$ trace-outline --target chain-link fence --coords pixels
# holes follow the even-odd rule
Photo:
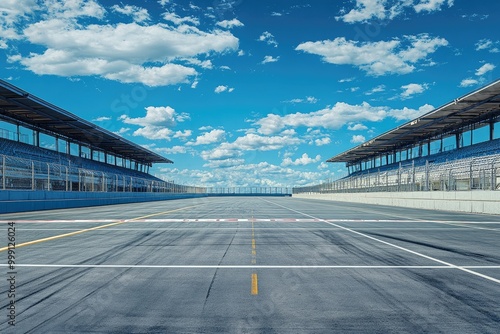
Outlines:
[[[482,157],[465,159],[436,164],[427,162],[423,165],[417,166],[413,164],[407,165],[400,163],[399,168],[390,169],[386,166],[377,170],[367,171],[361,174],[357,174],[335,181],[329,181],[312,186],[293,188],[293,194],[308,193],[331,193],[380,192],[434,191],[459,191],[482,190],[500,190],[500,154]]]
[[[206,188],[181,185],[170,182],[162,181],[151,178],[143,178],[139,176],[134,176],[130,174],[116,174],[45,162],[26,159],[3,155],[0,155],[0,190],[34,190],[96,192],[152,192],[175,193],[206,193]]]

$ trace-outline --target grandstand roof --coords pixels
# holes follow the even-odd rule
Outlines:
[[[115,155],[143,163],[173,163],[172,161],[127,140],[113,133],[47,102],[28,93],[14,86],[7,82],[0,80],[0,118],[9,121],[18,121],[38,129],[69,138],[78,142],[91,145],[91,146]]]
[[[500,79],[486,86],[453,101],[383,134],[356,147],[335,156],[327,160],[327,162],[339,162],[354,163],[375,157],[401,149],[429,139],[437,138],[444,134],[448,134],[472,124],[481,123],[486,123],[500,117]]]

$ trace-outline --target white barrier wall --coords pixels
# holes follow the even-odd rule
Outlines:
[[[500,215],[500,191],[481,191],[447,192],[435,191],[433,192],[384,192],[362,193],[345,193],[323,194],[294,194],[293,197],[298,198],[316,199],[325,200],[350,202],[393,206],[437,210],[475,213],[496,214]]]

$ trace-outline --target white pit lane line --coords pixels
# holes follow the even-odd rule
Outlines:
[[[382,240],[354,230],[313,216],[278,204],[264,199],[261,200],[275,205],[299,214],[313,219],[317,219],[322,221],[327,224],[337,227],[341,229],[364,237],[378,242],[404,251],[413,254],[433,261],[449,267],[463,271],[476,276],[481,277],[490,281],[500,284],[500,280],[480,273],[467,268],[467,267],[460,266],[426,255],[392,243],[388,242]]]

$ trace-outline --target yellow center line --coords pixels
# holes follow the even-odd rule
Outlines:
[[[194,206],[190,206],[172,210],[162,212],[148,215],[134,218],[130,219],[120,220],[116,222],[104,225],[102,225],[91,228],[84,229],[72,232],[54,236],[35,240],[23,243],[16,244],[16,248],[37,244],[53,240],[59,239],[76,235],[105,228],[122,224],[129,222],[132,222],[138,220],[160,215],[174,212],[191,208],[195,207],[200,205],[196,205]],[[8,247],[0,248],[0,252],[8,250]]]
[[[252,295],[257,295],[258,293],[258,278],[257,273],[252,273],[252,277],[251,292]]]
[[[256,265],[256,242],[255,238],[254,221],[253,212],[252,214],[252,219],[251,217],[252,227],[252,264]],[[251,295],[258,295],[258,278],[257,273],[252,273],[251,278]]]

